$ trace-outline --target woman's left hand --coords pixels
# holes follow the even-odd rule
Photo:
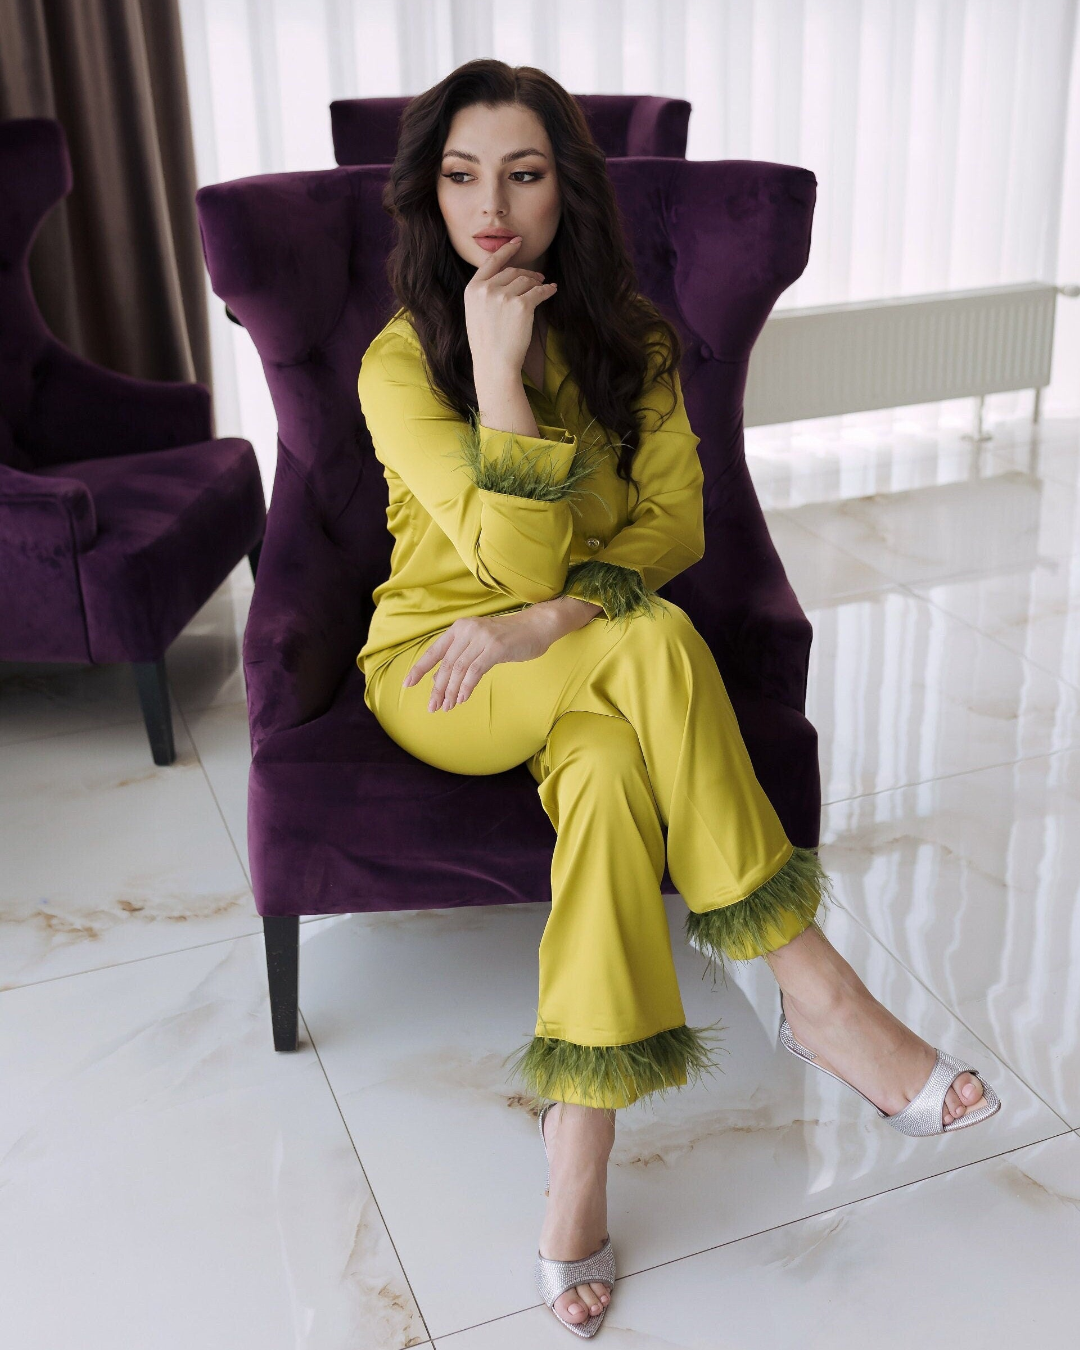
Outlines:
[[[492,616],[466,617],[456,620],[416,661],[403,680],[403,687],[410,687],[439,662],[428,706],[428,711],[449,710],[469,697],[484,673],[500,662],[532,660],[542,655],[561,633],[542,605],[535,605],[517,612]]]

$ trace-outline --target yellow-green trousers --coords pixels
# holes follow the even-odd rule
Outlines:
[[[625,1107],[645,1093],[683,1085],[711,1063],[702,1028],[687,1028],[660,887],[666,857],[671,879],[688,907],[686,934],[694,946],[712,958],[746,960],[784,945],[811,923],[830,883],[812,850],[793,847],[756,777],[714,655],[683,609],[654,595],[653,609],[617,622],[600,617],[558,639],[538,659],[498,663],[484,674],[467,700],[446,711],[428,711],[436,667],[407,689],[401,680],[440,633],[427,636],[371,673],[364,700],[391,738],[416,758],[452,773],[486,775],[527,763],[556,836],[551,868],[552,908],[540,943],[538,1016],[534,1035],[516,1063],[530,1090],[540,1096],[597,1107]]]

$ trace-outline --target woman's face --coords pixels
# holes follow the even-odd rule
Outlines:
[[[438,180],[438,200],[452,246],[465,261],[478,268],[498,245],[488,240],[486,248],[476,239],[489,229],[523,237],[522,241],[505,265],[544,271],[547,252],[562,215],[552,147],[542,123],[533,111],[518,104],[504,104],[495,107],[475,105],[459,110],[451,123]]]

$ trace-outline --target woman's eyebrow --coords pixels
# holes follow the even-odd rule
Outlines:
[[[500,162],[505,163],[532,155],[542,158],[547,159],[546,155],[534,148],[526,148],[513,151],[503,156]],[[456,157],[474,163],[480,163],[479,158],[472,154],[456,150],[448,150],[444,152],[443,158]]]

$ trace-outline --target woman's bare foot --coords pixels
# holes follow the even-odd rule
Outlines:
[[[812,1051],[820,1064],[846,1080],[890,1115],[902,1110],[920,1091],[935,1064],[935,1049],[909,1029],[873,997],[851,967],[817,928],[811,925],[788,944],[765,956],[783,993],[784,1011],[795,1039]],[[947,1093],[943,1109],[943,1124],[947,1125],[970,1110],[984,1105],[983,1088],[971,1072],[957,1076]]]
[[[549,1201],[539,1243],[540,1256],[565,1261],[584,1259],[602,1246],[608,1235],[606,1190],[607,1164],[615,1134],[614,1111],[557,1102],[546,1114],[543,1127],[550,1168]],[[555,1308],[567,1321],[579,1324],[602,1311],[610,1302],[610,1292],[605,1284],[592,1282],[570,1288],[555,1301]]]

